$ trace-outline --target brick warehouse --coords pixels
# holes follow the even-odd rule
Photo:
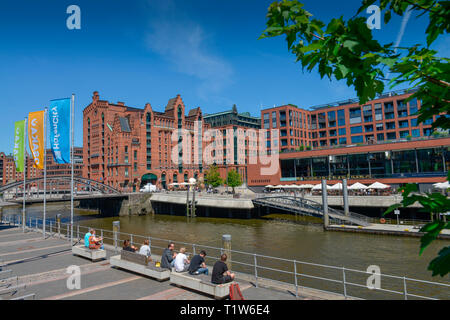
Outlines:
[[[15,164],[13,156],[0,152],[0,185],[5,185],[17,181],[23,180],[23,173],[16,172]],[[62,176],[71,177],[71,164],[59,164],[54,161],[51,149],[46,149],[47,173],[47,179],[56,176]],[[44,170],[41,170],[34,167],[34,162],[32,157],[27,154],[26,159],[26,163],[27,180],[31,179],[44,177]],[[82,147],[74,147],[74,176],[77,177],[82,175],[83,157]],[[68,188],[68,184],[62,181],[57,183],[53,181],[49,181],[47,187],[48,189],[55,188],[55,189]],[[39,182],[39,187],[35,182],[28,187],[38,187],[41,191],[43,188],[43,182]]]
[[[148,102],[143,109],[128,107],[122,101],[116,104],[100,99],[98,92],[94,92],[92,101],[83,111],[83,154],[84,162],[83,177],[99,181],[124,191],[137,191],[144,184],[150,182],[161,188],[166,188],[172,183],[186,182],[191,177],[199,178],[203,176],[205,168],[201,164],[194,164],[194,121],[201,121],[203,131],[209,128],[209,124],[203,123],[203,117],[200,108],[191,109],[185,116],[186,108],[179,94],[169,101],[163,112],[154,111]],[[191,164],[176,163],[172,163],[172,149],[178,142],[172,142],[172,132],[177,129],[184,129],[190,131],[192,141]],[[205,145],[203,141],[197,150],[200,154]],[[178,155],[183,156],[182,150]]]

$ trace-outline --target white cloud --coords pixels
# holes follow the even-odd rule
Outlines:
[[[212,96],[220,94],[221,90],[231,83],[231,78],[233,70],[230,64],[222,58],[209,50],[208,45],[211,39],[211,35],[206,34],[204,29],[198,24],[185,17],[179,17],[180,14],[173,12],[177,10],[170,1],[164,8],[158,8],[160,14],[150,22],[150,29],[147,34],[146,41],[147,46],[154,52],[160,55],[169,62],[174,70],[183,74],[189,75],[198,80],[197,93],[202,100],[210,100]]]

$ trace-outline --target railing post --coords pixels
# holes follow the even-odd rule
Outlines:
[[[258,287],[258,278],[257,265],[257,261],[256,252],[254,255],[254,265],[255,281],[255,285],[257,289]]]
[[[151,257],[151,237],[148,237],[149,243],[150,255]]]
[[[346,283],[345,267],[342,268],[343,272],[343,285],[344,293],[344,297],[347,298]]]
[[[407,300],[408,300],[407,295],[408,297],[407,288],[406,281],[406,277],[403,277],[404,289],[404,299]]]
[[[36,216],[35,221],[36,231],[38,231],[38,219]]]
[[[101,242],[102,246],[104,241],[103,240],[104,232],[103,234],[103,229],[100,230],[101,236],[101,240],[102,238]]]
[[[67,240],[69,239],[69,235],[70,229],[69,230],[70,224],[71,223],[67,223],[66,227],[67,225],[67,236],[66,234]]]
[[[49,221],[49,233],[51,237],[52,235],[52,221]]]
[[[79,224],[77,224],[77,239],[79,243],[80,241],[80,235],[79,228]]]
[[[57,227],[58,237],[61,238],[61,214],[57,214],[56,219]]]
[[[224,252],[227,256],[227,261],[226,263],[229,270],[233,269],[232,268],[232,262],[231,243],[231,235],[230,235],[227,234],[222,236],[222,247],[224,250]]]
[[[114,243],[115,251],[117,251],[118,238],[118,234],[120,231],[120,221],[113,221],[113,233]]]
[[[297,273],[297,269],[296,260],[294,260],[294,272],[295,280],[296,294],[296,298],[298,298],[298,286]]]
[[[130,234],[130,244],[132,247],[133,243],[133,234]]]
[[[322,180],[322,195],[323,213],[323,217],[324,229],[326,230],[329,226],[328,204],[327,197],[327,182],[326,180]]]
[[[196,253],[196,246],[197,245],[193,244],[193,254],[195,257]]]

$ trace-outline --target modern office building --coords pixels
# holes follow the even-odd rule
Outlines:
[[[356,99],[333,103],[305,109],[290,105],[261,110],[262,128],[269,129],[279,129],[279,139],[272,142],[268,136],[267,147],[271,150],[279,150],[280,152],[343,146],[392,141],[432,136],[433,131],[430,127],[434,119],[418,124],[416,114],[420,107],[420,102],[415,99],[408,102],[404,101],[413,93],[402,90],[385,94],[376,99],[361,105]]]
[[[222,146],[223,150],[220,154],[222,163],[217,165],[222,178],[226,181],[226,178],[229,170],[236,170],[241,176],[244,183],[247,183],[247,165],[249,161],[250,145],[251,143],[256,150],[257,141],[252,141],[247,137],[243,139],[244,148],[241,150],[245,152],[245,161],[239,161],[238,157],[239,143],[238,144],[239,136],[237,133],[238,130],[246,130],[251,129],[255,131],[255,134],[261,127],[261,119],[258,117],[252,117],[249,112],[239,113],[235,104],[231,110],[212,114],[205,114],[204,121],[210,125],[211,129],[216,129],[221,131],[223,139]],[[233,156],[231,160],[227,159],[227,148],[232,145],[233,147]]]
[[[143,184],[150,182],[161,188],[166,188],[172,183],[187,182],[190,177],[198,178],[204,175],[204,168],[201,161],[196,161],[197,156],[201,160],[201,156],[204,145],[202,140],[197,140],[194,135],[194,130],[205,131],[210,125],[203,123],[203,116],[200,108],[194,108],[185,114],[186,108],[180,94],[169,100],[163,112],[154,111],[148,102],[143,109],[126,106],[123,102],[111,103],[105,100],[100,100],[99,92],[94,92],[92,102],[83,110],[83,152],[84,164],[83,177],[102,182],[123,191],[138,191]],[[182,149],[173,151],[179,141],[183,141],[183,131],[191,136],[185,138],[190,142],[190,152],[183,153]],[[175,131],[175,139],[172,138]]]
[[[405,183],[418,183],[423,190],[430,188],[431,184],[444,181],[450,164],[450,139],[447,133],[434,133],[431,126],[434,118],[419,124],[416,115],[420,107],[420,102],[415,99],[408,102],[404,101],[413,93],[403,91],[384,94],[376,99],[360,106],[357,100],[352,100],[305,109],[291,105],[262,110],[262,127],[268,129],[279,129],[279,137],[275,139],[269,136],[267,140],[267,146],[272,152],[276,150],[280,152],[279,172],[272,176],[259,175],[260,165],[254,165],[249,167],[249,185],[254,186],[273,185],[294,183],[298,184],[316,183],[325,178],[333,184],[346,177],[351,182],[371,183],[378,181],[397,187]]]

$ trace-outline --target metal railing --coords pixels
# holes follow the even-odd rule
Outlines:
[[[258,196],[253,202],[257,204],[267,205],[278,208],[297,212],[301,214],[322,217],[323,215],[323,205],[315,201],[295,196],[265,195],[267,196]],[[373,219],[363,215],[352,212],[349,212],[348,216],[341,210],[336,209],[329,207],[328,212],[331,220],[338,224],[353,224],[366,226],[373,222]]]
[[[230,261],[234,272],[238,272],[240,277],[246,277],[258,287],[262,284],[278,283],[288,288],[291,293],[297,297],[312,291],[327,294],[332,298],[342,297],[360,299],[425,299],[429,300],[444,299],[450,299],[450,282],[435,282],[379,273],[375,274],[370,272],[341,267],[294,260],[234,250],[230,250],[231,256]],[[217,261],[225,249],[204,245],[129,233],[102,229],[97,229],[97,235],[102,237],[102,243],[110,245],[118,252],[124,240],[129,239],[132,244],[140,244],[148,239],[152,254],[161,255],[168,243],[172,242],[180,247],[186,247],[188,254],[197,254],[201,249],[208,252],[206,259],[208,266]],[[70,240],[70,233],[71,225],[67,223],[62,223],[58,226],[55,220],[47,220],[45,225],[52,226],[47,235]],[[84,241],[84,235],[91,227],[77,224],[72,227],[74,231],[73,238],[74,242],[79,243]],[[29,218],[26,226],[28,230],[40,231],[43,225],[42,220],[37,218]],[[371,288],[368,284],[369,277],[380,276],[381,287]],[[6,216],[2,222],[19,221],[19,219]]]

